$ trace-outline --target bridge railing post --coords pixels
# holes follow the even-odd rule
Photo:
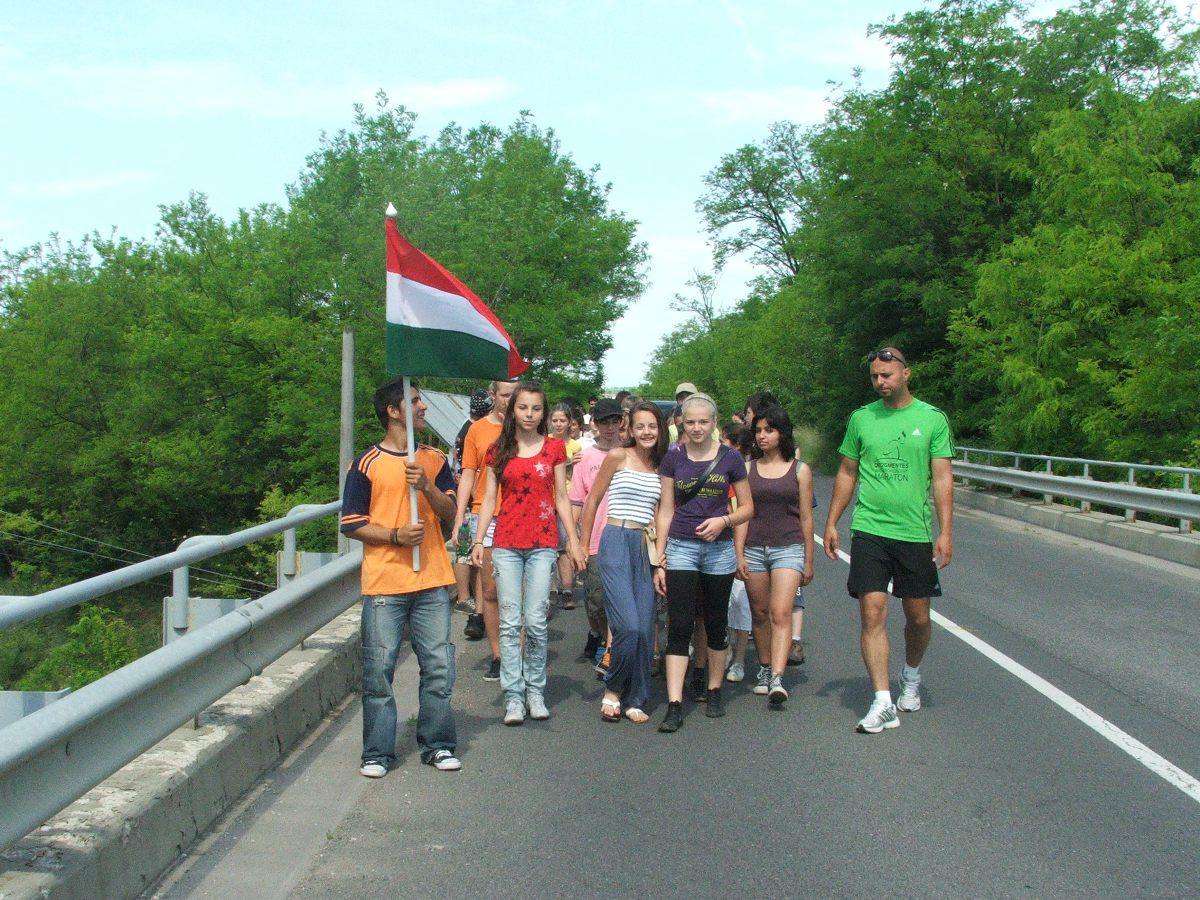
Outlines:
[[[1186,494],[1191,494],[1191,484],[1190,473],[1186,472],[1183,475],[1183,482],[1181,491]],[[1179,532],[1182,534],[1190,533],[1192,529],[1192,524],[1191,520],[1181,519],[1179,523]]]
[[[1125,520],[1132,523],[1136,521],[1136,510],[1130,509],[1126,509],[1124,514]],[[1135,471],[1131,466],[1128,471],[1128,483],[1131,485],[1136,485],[1135,475]]]

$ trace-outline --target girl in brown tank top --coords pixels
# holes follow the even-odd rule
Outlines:
[[[812,474],[808,465],[796,459],[792,423],[783,408],[776,406],[761,410],[753,419],[752,461],[748,467],[748,481],[754,504],[754,516],[745,528],[739,528],[734,538],[738,572],[745,582],[750,603],[755,644],[760,664],[753,693],[768,696],[768,701],[776,706],[789,698],[782,681],[791,647],[793,606],[797,589],[813,580]]]

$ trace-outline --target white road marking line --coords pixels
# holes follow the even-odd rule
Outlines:
[[[1151,771],[1196,801],[1200,803],[1200,780],[1181,769],[1111,722],[1088,708],[1046,680],[941,614],[931,609],[931,620],[998,665],[1009,672],[1109,741]],[[839,549],[837,556],[848,564],[850,555]],[[814,539],[824,547],[822,538]]]

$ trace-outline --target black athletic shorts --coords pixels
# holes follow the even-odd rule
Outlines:
[[[902,598],[941,597],[938,569],[933,559],[933,545],[928,542],[907,542],[856,531],[852,535],[850,568],[847,584],[848,594],[857,598],[868,592],[887,592],[890,581],[892,595]]]

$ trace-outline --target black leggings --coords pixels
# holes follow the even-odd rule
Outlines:
[[[666,569],[668,622],[667,655],[688,656],[698,606],[702,613],[707,635],[707,647],[712,650],[723,650],[727,648],[728,605],[734,574],[718,575],[704,574],[694,570],[680,570]]]

